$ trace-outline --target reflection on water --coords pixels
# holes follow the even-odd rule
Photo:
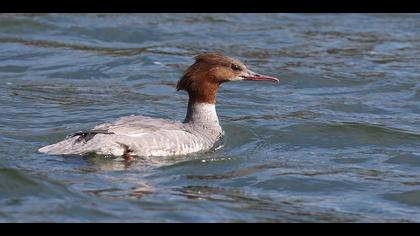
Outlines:
[[[0,222],[328,222],[419,222],[420,152],[419,84],[420,22],[417,14],[130,14],[0,14],[0,188]],[[192,61],[192,56],[202,51],[218,51],[238,58],[246,63],[250,69],[281,78],[278,86],[250,82],[223,84],[218,95],[218,112],[226,135],[218,150],[181,157],[141,158],[129,163],[121,158],[98,156],[46,156],[35,151],[40,147],[57,141],[69,134],[121,116],[136,114],[183,120],[186,109],[186,94],[175,91],[176,80]]]

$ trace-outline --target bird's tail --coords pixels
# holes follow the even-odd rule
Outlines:
[[[110,139],[104,137],[113,134],[105,131],[99,130],[93,131],[84,131],[78,132],[67,137],[63,140],[57,143],[53,144],[43,147],[38,150],[41,153],[49,154],[54,155],[84,155],[90,153],[102,154],[107,155],[121,155],[120,152],[124,153],[124,148],[119,145],[115,143]]]

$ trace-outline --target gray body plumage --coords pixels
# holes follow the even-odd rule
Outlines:
[[[39,152],[43,153],[61,155],[82,155],[92,153],[103,155],[121,156],[129,152],[130,155],[141,156],[161,156],[182,155],[211,149],[222,136],[223,132],[220,126],[215,108],[215,104],[203,103],[198,103],[194,104],[189,104],[186,118],[183,123],[165,119],[140,116],[129,116],[120,118],[116,121],[99,125],[87,132],[80,132],[68,137],[62,141],[39,149]]]

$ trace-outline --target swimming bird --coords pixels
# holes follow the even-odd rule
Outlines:
[[[223,134],[215,108],[217,91],[220,85],[226,82],[250,80],[259,81],[268,81],[279,82],[277,78],[256,73],[248,69],[243,63],[236,59],[217,53],[202,53],[195,57],[195,62],[187,69],[179,80],[176,86],[177,91],[184,90],[188,92],[189,97],[186,117],[183,122],[166,119],[134,115],[123,117],[111,122],[98,125],[91,130],[78,132],[68,136],[63,141],[40,148],[38,152],[55,155],[83,155],[93,153],[100,155],[122,156],[127,159],[131,159],[137,156],[169,156],[184,155],[197,152],[210,150],[221,138]]]

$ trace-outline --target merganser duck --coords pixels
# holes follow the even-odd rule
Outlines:
[[[137,156],[169,156],[184,155],[197,152],[210,150],[224,134],[219,122],[215,107],[217,90],[222,83],[232,81],[252,80],[257,81],[272,81],[278,83],[278,79],[273,77],[259,74],[247,69],[245,65],[238,60],[216,53],[204,53],[195,57],[195,63],[188,68],[178,82],[176,87],[177,91],[184,90],[188,92],[189,98],[187,112],[184,122],[180,122],[164,119],[134,115],[120,118],[112,122],[98,125],[91,130],[83,132],[78,132],[67,137],[63,141],[40,148],[38,152],[55,155],[83,155],[93,153],[100,155],[120,156],[127,159],[132,159]]]

